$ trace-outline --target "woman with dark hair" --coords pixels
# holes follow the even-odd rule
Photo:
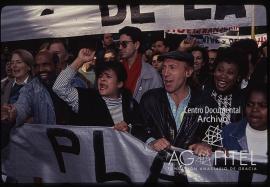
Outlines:
[[[32,67],[34,60],[32,54],[28,51],[24,49],[17,49],[12,52],[11,57],[10,65],[12,73],[14,80],[10,82],[6,86],[3,91],[2,89],[1,92],[1,105],[4,104],[12,104],[16,102],[19,96],[19,92],[22,87],[31,80],[32,76],[31,71],[32,73]]]
[[[210,76],[208,68],[208,54],[206,49],[202,47],[198,46],[196,46],[190,49],[190,51],[194,58],[194,69],[193,76],[192,78],[194,83],[199,87],[206,83]]]
[[[218,110],[222,120],[220,123],[222,126],[242,119],[242,110],[244,94],[243,90],[241,90],[240,85],[242,79],[247,73],[247,65],[248,60],[246,55],[237,49],[231,48],[221,48],[218,52],[216,60],[216,65],[214,71],[213,78],[206,83],[203,87],[203,92],[216,102]]]
[[[72,110],[78,114],[76,118],[76,123],[81,125],[102,126],[110,126],[120,131],[131,131],[131,133],[139,138],[144,136],[139,132],[140,130],[141,118],[138,103],[133,99],[132,95],[123,88],[127,75],[125,69],[121,63],[117,62],[102,62],[98,63],[95,70],[97,79],[97,90],[89,88],[90,89],[77,88],[71,87],[70,81],[77,71],[84,63],[93,59],[94,57],[94,52],[87,49],[81,49],[77,57],[72,64],[62,71],[55,82],[53,89],[55,93],[72,107]]]

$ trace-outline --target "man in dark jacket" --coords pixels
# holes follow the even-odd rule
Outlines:
[[[193,57],[190,53],[176,51],[172,51],[159,56],[164,62],[162,71],[162,75],[164,84],[164,88],[159,88],[150,90],[144,94],[140,103],[148,133],[146,142],[156,151],[160,151],[174,146],[193,150],[195,154],[202,155],[211,155],[211,146],[205,143],[202,143],[202,140],[205,135],[206,130],[212,122],[215,124],[215,115],[211,120],[210,118],[212,114],[206,111],[206,106],[212,108],[211,102],[206,105],[206,100],[203,99],[199,91],[196,91],[189,86],[188,80],[191,76],[193,72]]]

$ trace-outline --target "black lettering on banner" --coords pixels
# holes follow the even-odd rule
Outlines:
[[[185,20],[200,20],[211,19],[211,8],[195,9],[194,10],[194,5],[184,5],[184,16]]]
[[[103,4],[99,4],[99,8],[101,13],[101,18],[102,26],[107,26],[116,25],[121,23],[125,20],[126,16],[126,5],[121,4],[117,5],[117,10],[118,8],[117,14],[114,16],[110,16],[109,14],[109,10],[108,5]]]
[[[133,5],[135,4],[131,5],[130,4],[131,14],[131,22],[134,23],[154,23],[155,21],[155,19],[154,12],[144,13],[140,13],[140,8],[139,4]]]
[[[59,128],[48,128],[47,131],[47,135],[51,143],[57,159],[60,171],[63,173],[67,172],[66,171],[64,163],[63,155],[62,154],[63,152],[68,153],[72,153],[78,155],[80,152],[80,143],[78,138],[71,130]],[[67,138],[71,140],[72,144],[71,146],[61,145],[57,142],[56,137],[63,137]]]
[[[110,172],[106,173],[106,163],[105,158],[104,149],[103,132],[98,130],[94,131],[93,132],[93,143],[95,158],[95,166],[96,180],[99,184],[100,183],[108,181],[118,180],[127,182],[130,185],[132,185],[131,179],[126,174],[119,172]]]
[[[221,20],[225,18],[225,16],[234,14],[236,18],[242,18],[246,17],[246,10],[244,5],[235,6],[223,5],[217,5],[216,7],[215,18],[213,19],[220,20]]]
[[[156,156],[150,168],[150,173],[144,185],[144,187],[146,187],[150,185],[154,185],[153,186],[157,185],[159,179],[175,182],[177,184],[188,184],[188,180],[186,176],[177,172],[175,172],[175,176],[171,176],[167,175],[161,173],[162,167],[163,169],[164,162],[168,162],[168,158],[167,154],[169,154],[165,151],[160,151]],[[182,160],[183,163],[183,157],[181,155],[180,159]],[[179,159],[179,152],[177,152]]]

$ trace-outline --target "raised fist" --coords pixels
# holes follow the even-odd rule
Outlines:
[[[83,60],[83,63],[91,61],[94,59],[95,51],[89,50],[91,49],[83,48],[79,51],[78,56],[78,57],[82,62]]]
[[[196,38],[187,38],[183,40],[179,45],[178,50],[181,51],[187,51],[192,48],[192,47],[197,46],[197,42]]]
[[[95,59],[95,51],[85,48],[82,48],[79,52],[77,57],[71,65],[72,68],[76,70],[78,70],[83,64],[87,62],[91,62],[95,60],[94,57]]]

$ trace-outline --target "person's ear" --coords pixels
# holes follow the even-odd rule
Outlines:
[[[138,40],[137,42],[136,40],[135,45],[136,50],[138,50],[140,46],[140,42]]]
[[[67,52],[64,58],[65,63],[69,58],[69,54]]]
[[[124,85],[123,81],[119,81],[121,82],[118,82],[117,86],[119,89],[123,87]]]
[[[186,70],[185,75],[186,73],[186,77],[191,77],[191,76],[193,72],[193,68],[191,67],[187,67]]]

